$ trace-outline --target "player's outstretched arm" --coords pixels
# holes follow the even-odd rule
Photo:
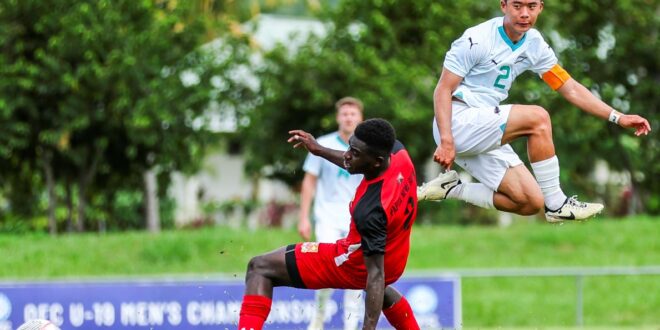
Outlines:
[[[301,130],[292,130],[288,132],[291,135],[287,141],[288,143],[292,143],[294,148],[297,148],[303,146],[311,153],[315,155],[323,158],[342,168],[345,168],[344,164],[343,151],[326,148],[319,144],[311,134]]]
[[[384,254],[374,254],[369,256],[365,255],[364,257],[365,265],[367,269],[367,279],[365,303],[365,312],[363,325],[363,329],[375,329],[383,306],[384,295],[385,291],[384,272]]]
[[[639,115],[631,114],[623,114],[617,111],[595,96],[584,86],[570,77],[557,91],[566,99],[573,104],[584,111],[593,115],[613,122],[625,128],[630,128],[635,129],[635,136],[646,135],[652,130],[648,121]]]

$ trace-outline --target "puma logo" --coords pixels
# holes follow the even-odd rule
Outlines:
[[[479,43],[475,43],[473,42],[471,37],[469,37],[468,40],[470,43],[470,48],[471,50],[472,46],[476,45]]]

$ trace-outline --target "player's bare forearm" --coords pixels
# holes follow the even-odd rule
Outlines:
[[[452,93],[458,86],[462,80],[462,78],[445,69],[444,68],[441,77],[434,91],[434,113],[440,134],[441,143],[448,143],[453,144],[453,137],[451,129],[452,111]]]
[[[344,151],[331,149],[323,147],[321,151],[319,152],[318,156],[322,157],[336,165],[340,167],[345,169],[344,160]]]
[[[612,121],[622,127],[634,129],[637,136],[646,135],[651,131],[651,126],[647,119],[635,114],[624,114],[620,113],[610,106],[596,97],[584,86],[575,80],[571,78],[562,85],[557,91],[570,102],[586,112],[601,118]]]
[[[319,144],[311,134],[301,130],[291,130],[289,132],[290,136],[287,142],[292,143],[294,148],[305,147],[310,153],[323,158],[342,168],[345,168],[343,156],[344,152],[339,150],[330,149]]]
[[[593,115],[604,119],[608,119],[609,114],[614,109],[601,100],[599,99],[584,86],[575,80],[571,78],[563,84],[557,91],[567,100],[582,110]]]
[[[444,68],[442,74],[434,91],[434,113],[440,136],[440,142],[433,156],[434,161],[438,163],[444,168],[448,170],[450,169],[455,158],[455,149],[454,140],[451,127],[452,117],[452,94],[458,87],[463,78]]]
[[[365,304],[365,312],[363,325],[363,329],[375,329],[382,309],[385,289],[384,274],[384,257],[381,253],[376,255],[366,256],[364,258],[368,274],[367,278]]]

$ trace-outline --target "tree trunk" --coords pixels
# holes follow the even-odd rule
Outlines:
[[[67,216],[66,220],[66,224],[67,232],[72,233],[74,230],[73,218],[74,210],[72,186],[71,182],[66,182],[65,190],[66,198]]]
[[[81,175],[79,179],[78,188],[78,197],[77,214],[77,218],[75,224],[75,230],[82,233],[85,229],[84,223],[86,219],[85,211],[86,207],[86,201],[85,194],[87,186],[86,180],[84,175]]]
[[[52,157],[50,152],[45,152],[42,158],[42,164],[44,168],[47,186],[48,200],[48,221],[49,233],[53,236],[57,234],[57,225],[55,212],[56,206],[55,181],[51,161]]]
[[[77,209],[78,218],[76,224],[76,229],[80,232],[84,231],[84,223],[86,220],[86,216],[85,212],[87,204],[86,197],[86,193],[87,189],[93,180],[99,162],[103,151],[101,147],[97,146],[95,151],[91,165],[87,169],[82,171],[79,177],[78,188],[78,211]]]
[[[146,215],[146,222],[147,230],[152,233],[156,233],[160,232],[161,228],[159,212],[159,203],[157,189],[156,171],[152,168],[152,169],[145,171],[143,175],[145,187],[145,196],[144,196]]]
[[[250,199],[253,201],[259,200],[260,190],[260,182],[261,176],[258,174],[253,174],[251,177],[251,186],[252,188],[250,194]]]

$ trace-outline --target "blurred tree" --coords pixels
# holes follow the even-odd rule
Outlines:
[[[266,64],[260,72],[262,87],[263,103],[251,114],[249,124],[243,131],[248,157],[248,171],[273,176],[294,184],[301,178],[300,163],[306,153],[292,150],[285,142],[288,129],[303,128],[317,135],[336,129],[334,121],[334,102],[342,96],[351,95],[361,98],[365,103],[365,117],[386,117],[396,127],[398,136],[406,144],[416,164],[422,164],[434,150],[431,132],[432,94],[441,66],[443,55],[453,38],[458,36],[468,25],[479,21],[479,15],[486,17],[493,11],[492,7],[476,1],[442,3],[430,0],[403,2],[375,1],[343,2],[320,17],[329,23],[326,38],[312,38],[292,55],[286,46],[282,46],[266,54]],[[260,146],[274,138],[281,142],[264,151]]]
[[[62,184],[77,195],[77,230],[83,230],[88,212],[87,202],[91,193],[112,195],[113,190],[130,187],[140,189],[143,173],[156,168],[162,175],[177,170],[191,170],[196,168],[207,144],[214,138],[207,126],[205,112],[209,104],[222,102],[237,103],[244,97],[250,98],[251,89],[228,77],[233,69],[247,60],[249,49],[241,36],[229,35],[218,44],[199,47],[206,42],[207,26],[193,14],[192,2],[177,6],[177,1],[135,1],[7,0],[0,3],[0,41],[3,46],[0,55],[0,112],[5,133],[0,144],[0,156],[4,160],[0,170],[5,177],[14,177],[20,168],[31,173],[15,185],[35,185],[35,173],[42,172],[49,190],[51,232],[55,232],[55,184]]]
[[[575,184],[579,189],[588,193],[594,193],[588,174],[592,171],[596,160],[604,158],[612,169],[626,171],[632,180],[632,205],[628,212],[635,212],[636,200],[642,200],[645,211],[660,215],[660,147],[659,140],[660,118],[658,114],[660,77],[660,45],[658,41],[660,32],[660,2],[651,0],[600,0],[596,2],[581,0],[569,2],[548,2],[539,22],[541,30],[547,33],[563,65],[573,76],[599,95],[604,101],[623,112],[640,114],[649,120],[653,129],[650,135],[638,138],[628,131],[599,119],[585,115],[552,93],[543,93],[540,102],[550,110],[553,115],[555,141],[561,156],[562,170],[568,170],[566,184]],[[531,90],[543,90],[539,85]],[[570,17],[570,23],[566,23],[566,17]],[[626,197],[619,195],[616,201]],[[529,93],[522,90],[518,95]]]
[[[329,24],[326,38],[312,38],[293,55],[283,46],[265,55],[266,63],[260,73],[263,99],[242,132],[247,151],[249,171],[283,179],[295,185],[303,175],[299,168],[305,153],[293,150],[284,142],[289,129],[303,128],[317,135],[334,129],[333,102],[341,96],[353,95],[364,99],[366,117],[382,116],[392,121],[401,140],[407,145],[418,168],[429,158],[435,148],[431,133],[431,122],[433,114],[432,93],[440,73],[445,53],[451,44],[466,28],[501,14],[498,3],[472,0],[452,1],[417,0],[404,2],[392,0],[344,1],[320,18]],[[660,5],[653,0],[597,1],[584,0],[573,2],[548,2],[538,22],[539,28],[572,75],[598,92],[606,101],[625,112],[635,112],[646,116],[655,128],[651,137],[633,138],[629,132],[572,109],[571,105],[553,92],[535,75],[530,74],[516,82],[507,103],[535,103],[548,108],[553,114],[555,140],[562,167],[562,183],[570,191],[582,192],[590,196],[597,194],[586,174],[593,170],[596,159],[606,159],[613,168],[630,170],[637,187],[645,190],[647,211],[659,212],[660,200],[657,127],[658,81],[658,38]],[[524,141],[514,145],[525,159]],[[278,141],[268,148],[262,147],[273,140]],[[598,57],[605,47],[607,57]],[[607,49],[613,39],[617,47]],[[569,25],[565,17],[572,17]]]

